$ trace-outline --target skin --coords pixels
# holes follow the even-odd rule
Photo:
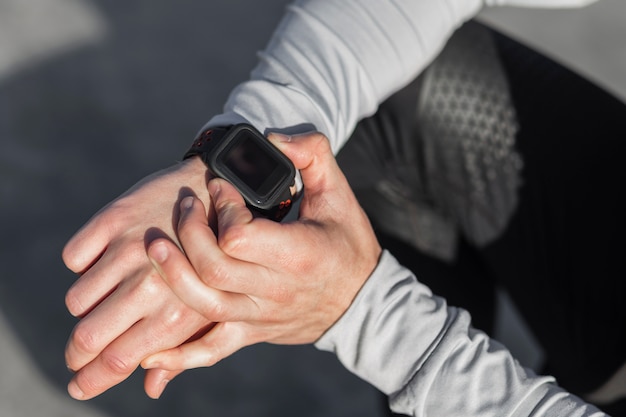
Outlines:
[[[176,243],[175,220],[178,216],[178,203],[184,195],[195,195],[210,206],[206,183],[207,179],[206,168],[198,158],[194,158],[145,179],[97,213],[67,244],[63,252],[63,259],[68,268],[81,276],[66,293],[66,305],[71,314],[81,319],[73,330],[67,343],[65,357],[68,368],[75,372],[67,390],[73,398],[84,400],[96,396],[127,378],[145,357],[159,351],[177,346],[208,327],[210,322],[180,301],[154,270],[145,253],[146,243],[158,237],[170,239]],[[146,381],[150,381],[160,370],[147,372]]]
[[[343,314],[364,282],[376,266],[381,250],[370,225],[335,161],[326,138],[318,133],[294,137],[270,134],[270,139],[292,160],[301,173],[306,190],[297,222],[279,224],[262,218],[254,218],[235,189],[223,180],[212,180],[207,187],[214,203],[210,206],[206,186],[203,193],[194,186],[196,197],[181,198],[177,234],[165,226],[172,218],[172,211],[161,210],[150,223],[159,224],[165,233],[147,241],[147,258],[143,235],[117,224],[125,215],[142,222],[144,235],[147,228],[140,207],[147,208],[149,197],[160,199],[160,206],[169,206],[163,200],[176,189],[178,170],[148,181],[148,192],[140,186],[121,198],[126,208],[107,207],[78,234],[91,243],[83,251],[83,262],[74,269],[88,268],[68,294],[68,308],[74,314],[83,317],[72,333],[66,352],[67,364],[77,372],[67,389],[74,398],[91,398],[123,380],[140,364],[147,369],[145,388],[149,396],[158,398],[168,382],[185,369],[212,365],[245,346],[261,342],[297,344],[314,342]],[[216,212],[218,237],[208,223]],[[97,240],[85,230],[110,234]],[[104,255],[89,269],[89,261],[104,251]],[[132,251],[141,247],[144,257]],[[118,231],[130,233],[125,239]]]

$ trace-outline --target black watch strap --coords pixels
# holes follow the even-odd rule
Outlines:
[[[189,150],[184,155],[183,159],[187,159],[194,156],[199,155],[201,156],[210,154],[215,147],[219,143],[221,138],[228,133],[232,126],[225,127],[214,127],[203,130],[200,132],[192,144]]]

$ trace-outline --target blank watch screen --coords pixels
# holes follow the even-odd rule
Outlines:
[[[272,191],[275,187],[285,176],[289,174],[289,168],[283,163],[271,154],[269,150],[256,142],[260,139],[251,137],[248,133],[240,137],[227,151],[223,157],[224,165],[245,184],[256,193],[263,196]]]

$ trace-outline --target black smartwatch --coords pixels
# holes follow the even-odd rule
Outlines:
[[[184,157],[184,160],[198,154],[213,174],[230,182],[240,192],[247,204],[254,212],[272,220],[281,221],[289,211],[294,202],[299,196],[302,189],[302,184],[299,173],[289,159],[257,130],[253,126],[246,124],[238,124],[227,127],[215,127],[201,131]]]

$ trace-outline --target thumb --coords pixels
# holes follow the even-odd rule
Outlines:
[[[300,171],[307,195],[316,194],[322,191],[327,192],[340,184],[347,186],[347,183],[340,169],[337,164],[331,149],[328,139],[322,133],[311,133],[289,136],[277,133],[270,133],[267,138],[292,161],[296,169]]]
[[[153,399],[158,399],[165,389],[167,384],[185,370],[177,370],[151,369],[147,369],[144,378],[144,390],[149,397]]]
[[[267,137],[289,158],[300,171],[304,187],[304,196],[300,208],[300,217],[323,221],[332,219],[333,222],[341,222],[361,209],[346,179],[338,165],[332,152],[328,139],[322,133],[310,133],[301,135],[289,136],[272,134]]]

